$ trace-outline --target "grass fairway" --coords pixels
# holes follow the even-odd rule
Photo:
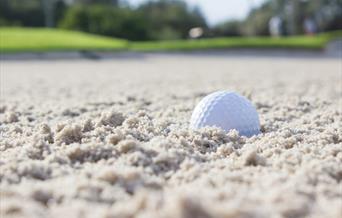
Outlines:
[[[100,36],[84,33],[57,29],[35,28],[0,28],[0,52],[4,53],[21,52],[40,52],[63,51],[74,51],[87,50],[94,51],[103,50],[114,51],[118,50],[145,51],[179,51],[190,50],[213,49],[242,48],[290,48],[313,49],[323,49],[330,40],[337,38],[342,37],[342,31],[338,31],[320,34],[315,36],[298,36],[277,38],[265,37],[233,37],[192,40],[159,41],[139,42],[130,42],[126,40]]]
[[[193,40],[185,40],[163,41],[140,42],[130,43],[130,49],[138,51],[146,51],[179,50],[213,49],[234,48],[287,48],[310,49],[323,49],[329,41],[333,39],[342,37],[342,31],[334,31],[336,32],[325,33],[314,36],[298,36],[277,38],[265,37],[232,37],[207,39]]]
[[[125,40],[111,38],[78,32],[54,29],[40,28],[0,28],[0,51],[5,53],[18,52],[40,52],[59,51],[82,50],[118,50],[126,49],[128,42]]]

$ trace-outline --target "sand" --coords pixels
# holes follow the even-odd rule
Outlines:
[[[186,54],[148,54],[104,60],[69,60],[1,61],[0,146],[0,217],[38,217],[141,218],[204,218],[291,217],[336,218],[342,216],[342,72],[340,60],[335,58],[301,57],[262,57]],[[216,90],[234,90],[250,99],[257,109],[260,116],[262,134],[249,138],[241,137],[235,130],[227,133],[215,128],[207,128],[197,131],[188,130],[191,113],[196,104],[206,95]]]

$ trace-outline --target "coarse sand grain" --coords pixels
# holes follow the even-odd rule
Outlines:
[[[69,217],[102,218],[215,218],[284,217],[339,218],[342,214],[342,82],[341,60],[332,58],[298,57],[245,57],[186,54],[147,54],[139,58],[121,58],[108,60],[36,61],[1,61],[0,150],[0,217],[50,218]],[[196,104],[206,95],[216,90],[233,90],[247,97],[255,106],[260,116],[262,134],[250,138],[242,137],[234,130],[227,133],[217,128],[206,128],[196,131],[189,130],[189,119]]]

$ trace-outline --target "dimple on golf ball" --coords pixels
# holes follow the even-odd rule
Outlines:
[[[242,96],[234,92],[224,91],[219,91],[208,95],[201,100],[195,108],[192,114],[190,122],[190,129],[199,129],[203,127],[209,126],[213,126],[218,127],[222,129],[227,132],[230,130],[235,129],[239,132],[240,135],[249,137],[260,133],[260,124],[258,114],[255,108],[249,100]]]

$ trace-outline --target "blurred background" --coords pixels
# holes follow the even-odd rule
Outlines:
[[[231,0],[100,0],[0,0],[0,26],[38,27],[51,27],[61,29],[74,30],[106,36],[120,38],[135,41],[162,40],[168,40],[194,38],[205,38],[235,36],[262,36],[271,35],[276,37],[283,36],[306,34],[310,35],[322,32],[342,29],[342,0],[243,0],[237,1]]]

